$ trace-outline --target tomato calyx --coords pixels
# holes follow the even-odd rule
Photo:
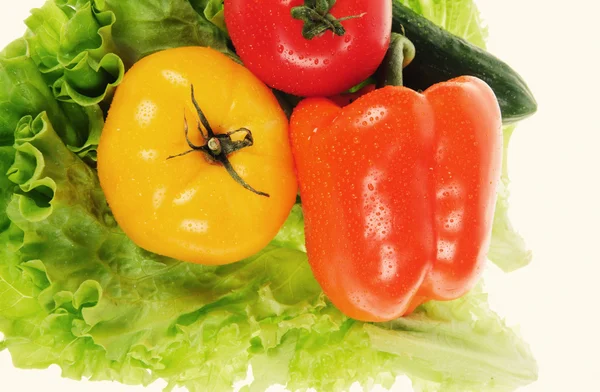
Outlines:
[[[185,138],[190,150],[184,152],[176,155],[169,156],[167,160],[187,155],[200,150],[212,163],[221,164],[227,171],[230,176],[239,184],[246,189],[260,196],[269,197],[271,195],[257,190],[251,186],[236,172],[228,158],[230,154],[241,150],[254,144],[254,140],[250,129],[242,128],[223,134],[215,134],[206,117],[200,107],[195,97],[193,84],[191,86],[191,98],[200,120],[197,126],[197,128],[205,142],[203,145],[195,145],[189,138],[189,129],[187,119],[184,114],[184,128]],[[231,136],[238,133],[245,133],[243,140],[233,140]],[[202,128],[206,129],[206,134]]]
[[[330,29],[335,35],[342,36],[347,32],[341,22],[350,19],[359,18],[365,15],[365,13],[358,15],[350,16],[339,18],[334,17],[330,12],[337,0],[305,0],[304,5],[292,8],[291,13],[293,18],[304,22],[302,34],[305,39],[310,40],[323,34]]]

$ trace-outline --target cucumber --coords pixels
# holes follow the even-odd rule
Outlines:
[[[454,35],[439,27],[432,22],[399,3],[393,0],[393,19],[392,28],[393,32],[404,34],[414,45],[416,49],[416,55],[412,63],[404,69],[404,85],[416,90],[424,90],[433,85],[459,76],[468,75],[477,77],[485,81],[494,90],[501,109],[504,124],[514,123],[530,116],[537,111],[537,103],[532,93],[521,76],[508,65],[484,50]]]

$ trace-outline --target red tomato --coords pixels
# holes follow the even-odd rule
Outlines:
[[[246,66],[264,82],[274,88],[299,96],[326,96],[338,94],[359,83],[374,73],[384,57],[390,41],[392,10],[392,1],[354,0],[323,1],[297,0],[225,0],[225,19],[228,30],[237,52]],[[317,19],[322,17],[326,22],[312,24],[297,18],[311,19],[315,14]],[[329,10],[320,9],[317,4],[334,4]]]
[[[460,297],[473,287],[482,272],[491,233],[497,186],[501,169],[502,147],[501,115],[498,103],[491,89],[481,79],[462,77],[433,86],[422,94],[403,87],[388,87],[368,93],[343,109],[325,98],[311,98],[300,103],[293,113],[290,126],[292,149],[297,169],[305,219],[306,245],[310,264],[316,278],[331,301],[348,316],[365,321],[386,321],[405,315],[427,299],[450,300]]]

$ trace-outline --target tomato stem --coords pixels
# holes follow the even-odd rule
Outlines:
[[[342,37],[346,32],[341,22],[346,20],[363,17],[365,13],[358,15],[344,17],[337,19],[330,12],[337,0],[305,0],[304,5],[292,8],[290,13],[294,19],[298,19],[304,22],[302,34],[305,39],[311,40],[316,37],[323,35],[327,30],[331,30],[335,34]]]
[[[220,163],[227,171],[230,176],[239,184],[246,189],[260,196],[270,197],[269,194],[256,190],[251,186],[236,172],[228,158],[229,155],[242,149],[253,145],[254,141],[251,130],[244,128],[222,134],[215,134],[207,119],[195,98],[194,89],[193,84],[191,87],[191,98],[199,118],[197,128],[205,142],[203,145],[195,145],[189,138],[189,129],[187,119],[184,113],[184,130],[185,138],[190,150],[184,152],[176,155],[169,156],[167,160],[183,156],[198,151],[202,152],[209,158],[211,162]],[[243,140],[233,140],[231,136],[238,133],[245,133]]]
[[[217,155],[221,153],[222,151],[221,144],[218,139],[219,138],[213,137],[215,138],[211,138],[207,143],[207,145],[212,152],[212,153]]]

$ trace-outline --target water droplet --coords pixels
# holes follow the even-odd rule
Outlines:
[[[183,220],[181,223],[180,227],[184,230],[193,233],[203,233],[207,232],[209,226],[207,221],[189,219],[187,220]]]
[[[181,74],[178,72],[171,70],[163,70],[162,73],[163,76],[166,80],[175,85],[187,86],[189,83],[187,79]]]
[[[183,205],[191,201],[197,192],[197,188],[190,188],[180,193],[172,202],[176,205]]]
[[[154,161],[158,156],[158,151],[157,151],[153,149],[144,149],[146,150],[141,150],[139,153],[139,155],[143,160],[148,161]]]
[[[140,126],[145,127],[149,125],[153,120],[156,114],[157,109],[157,105],[153,102],[149,100],[142,100],[138,106],[135,116],[137,121]]]
[[[166,189],[164,188],[158,188],[153,195],[153,206],[156,210],[157,209],[161,206],[165,198],[166,194]]]

